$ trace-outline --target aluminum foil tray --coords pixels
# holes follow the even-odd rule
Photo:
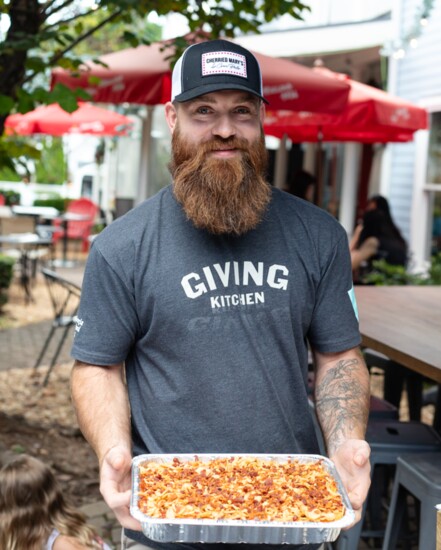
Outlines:
[[[132,493],[130,510],[133,517],[140,521],[144,535],[153,540],[160,542],[225,543],[274,544],[318,544],[336,540],[342,528],[349,526],[353,523],[355,516],[346,493],[333,463],[327,458],[319,455],[251,454],[146,454],[134,458],[132,462]],[[148,516],[140,511],[138,505],[139,465],[152,461],[162,463],[172,462],[176,456],[181,462],[198,460],[207,462],[216,458],[225,458],[234,456],[251,457],[274,460],[282,463],[292,459],[298,460],[306,463],[322,460],[325,468],[334,478],[346,509],[344,517],[337,521],[331,522],[278,522],[227,520],[189,519],[161,519]]]

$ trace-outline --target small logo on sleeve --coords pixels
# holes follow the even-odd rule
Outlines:
[[[358,322],[359,319],[358,308],[355,294],[354,287],[353,287],[348,291],[348,295],[351,301],[351,303]]]
[[[81,319],[77,317],[75,319],[75,333],[79,333],[84,323],[85,322]]]

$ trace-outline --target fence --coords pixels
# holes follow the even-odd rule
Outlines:
[[[20,204],[27,206],[33,205],[34,201],[38,199],[42,199],[53,198],[55,194],[63,198],[78,198],[74,188],[69,184],[64,183],[59,185],[49,184],[0,181],[0,191],[12,191],[20,194]]]

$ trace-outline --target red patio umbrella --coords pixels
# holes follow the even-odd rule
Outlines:
[[[165,58],[170,54],[170,50],[161,51],[165,43],[155,43],[148,46],[140,46],[119,51],[101,56],[100,61],[108,67],[90,62],[83,66],[78,77],[63,69],[54,69],[52,73],[52,84],[61,83],[73,89],[80,87],[86,89],[96,102],[120,103],[126,102],[147,105],[158,105],[169,101],[171,94],[171,72],[169,62]],[[269,100],[272,109],[281,109],[333,113],[339,112],[345,107],[349,92],[349,83],[336,79],[330,79],[304,66],[285,60],[271,57],[258,53],[254,53],[261,66],[265,98]],[[90,77],[99,77],[100,83],[90,83]]]
[[[30,135],[38,133],[59,136],[71,133],[89,134],[102,136],[107,135],[125,135],[132,124],[129,118],[121,114],[86,103],[80,103],[78,109],[72,113],[65,112],[57,103],[38,107],[34,110],[25,114],[16,114],[8,116],[5,123],[6,133],[11,134]]]
[[[347,105],[341,113],[336,115],[305,112],[273,111],[269,112],[265,124],[265,132],[280,138],[285,134],[294,142],[342,141],[353,141],[369,143],[384,142],[403,142],[412,140],[414,131],[428,127],[428,116],[426,110],[403,99],[392,95],[374,87],[358,82],[341,73],[335,73],[326,68],[314,68],[315,72],[335,81],[347,82],[350,86],[350,91]]]

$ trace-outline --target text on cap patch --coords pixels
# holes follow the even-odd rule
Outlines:
[[[219,74],[229,74],[246,78],[247,74],[246,57],[243,55],[237,53],[225,51],[220,51],[218,52],[210,52],[202,54],[202,76],[209,76]]]

